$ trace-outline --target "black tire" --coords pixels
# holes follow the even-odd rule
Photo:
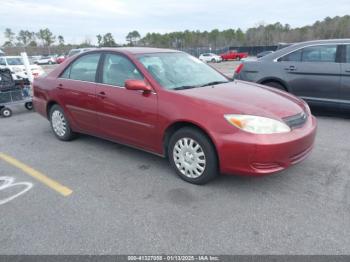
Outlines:
[[[277,82],[273,81],[269,82],[264,83],[264,85],[278,89],[283,91],[287,91],[287,89],[281,84]]]
[[[33,110],[33,103],[31,102],[26,102],[25,104],[25,108],[30,111]]]
[[[218,162],[215,148],[207,136],[202,132],[195,128],[189,127],[184,127],[175,132],[170,139],[168,146],[168,155],[169,161],[171,165],[179,176],[184,180],[190,183],[201,185],[206,183],[218,176],[219,173],[218,168]],[[175,146],[180,144],[177,144],[184,139],[192,140],[195,146],[197,144],[201,147],[191,153],[195,154],[190,156],[190,160],[192,163],[186,161],[187,155],[184,155],[190,152],[183,152],[188,149],[183,148],[181,151],[175,149]],[[203,152],[205,156],[197,159],[203,161],[203,157],[206,164],[202,164],[201,169],[204,165],[204,170],[200,171],[198,168],[198,163],[195,159],[197,158],[196,154],[202,154]],[[180,162],[180,157],[185,160],[182,165],[178,167],[179,163],[177,164],[174,162],[176,157]],[[198,177],[190,177],[195,171],[201,173]],[[185,167],[195,169],[194,171],[190,171]],[[176,151],[178,155],[174,155]],[[186,175],[182,173],[184,171]],[[183,166],[182,172],[181,170]]]
[[[214,63],[217,61],[213,58],[212,60],[211,58],[211,62]]]
[[[10,109],[11,108],[3,107],[0,112],[1,114],[4,118],[11,117],[12,115],[12,110]]]
[[[76,133],[73,132],[71,128],[68,120],[63,110],[60,106],[56,104],[51,107],[49,117],[50,115],[50,122],[52,130],[55,135],[59,140],[64,141],[69,141],[75,138],[76,137]],[[52,120],[56,117],[60,117],[64,124],[64,129],[62,129],[62,132],[58,131],[58,129],[54,127],[54,126],[53,122],[56,120]]]

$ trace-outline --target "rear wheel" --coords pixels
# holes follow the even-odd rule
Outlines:
[[[217,61],[213,58],[212,60],[211,58],[211,62],[214,63]]]
[[[7,117],[11,117],[12,115],[12,110],[8,108],[4,107],[3,107],[0,112],[2,116],[6,118]]]
[[[69,141],[75,138],[76,136],[77,135],[73,132],[67,119],[62,108],[58,105],[54,105],[50,110],[50,121],[52,129],[54,133],[57,138],[63,141]]]
[[[175,132],[169,141],[168,152],[169,160],[171,165],[182,179],[193,184],[204,184],[218,176],[218,163],[215,149],[210,140],[200,131],[194,128],[186,127]]]
[[[33,105],[32,102],[26,102],[25,104],[25,108],[30,111],[31,110],[33,109]]]
[[[281,84],[277,82],[273,81],[269,82],[264,83],[264,85],[278,89],[283,91],[287,91],[287,89]]]

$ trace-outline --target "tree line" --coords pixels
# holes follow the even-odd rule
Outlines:
[[[333,18],[328,17],[321,21],[317,21],[312,25],[295,28],[293,28],[288,24],[283,25],[279,22],[272,24],[261,23],[253,27],[248,29],[244,32],[241,28],[222,30],[214,29],[210,31],[190,31],[174,32],[162,34],[156,33],[147,33],[144,37],[140,39],[140,44],[147,46],[167,47],[181,49],[186,48],[211,47],[214,49],[232,46],[266,46],[275,45],[282,42],[292,43],[311,40],[339,38],[350,38],[350,15],[341,17],[337,16]]]
[[[136,30],[129,32],[126,37],[127,44],[122,44],[125,46],[133,46],[137,45],[142,46],[158,47],[182,49],[188,48],[209,47],[214,49],[231,46],[262,46],[275,45],[280,42],[297,42],[318,39],[343,38],[350,38],[350,15],[341,17],[337,16],[332,18],[328,17],[321,21],[317,21],[312,25],[295,28],[293,28],[288,24],[284,25],[278,22],[273,24],[267,24],[261,23],[244,31],[239,28],[222,30],[214,29],[210,31],[192,31],[188,30],[161,34],[153,32],[141,37],[140,33]],[[56,36],[47,28],[40,29],[37,33],[27,30],[20,30],[17,34],[9,28],[6,28],[4,34],[6,40],[3,44],[3,48],[16,46],[25,48],[41,46],[49,48],[53,45],[58,46],[73,46],[65,43],[65,38],[61,35]],[[98,34],[96,37],[98,47],[111,47],[120,46],[115,40],[111,32],[104,34]],[[86,39],[80,44],[74,47],[82,47],[93,46],[90,39]]]

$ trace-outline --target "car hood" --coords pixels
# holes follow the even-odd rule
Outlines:
[[[180,91],[182,95],[213,105],[223,114],[243,114],[260,116],[280,119],[298,114],[306,110],[305,105],[303,101],[285,92],[281,91],[261,85],[240,81],[236,81],[228,83],[212,86],[189,89]]]

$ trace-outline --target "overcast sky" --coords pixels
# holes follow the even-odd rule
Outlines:
[[[4,40],[3,32],[7,27],[16,32],[22,29],[34,31],[47,27],[56,35],[64,35],[66,42],[79,43],[88,37],[94,44],[96,40],[96,34],[111,32],[118,43],[124,43],[126,34],[130,31],[137,30],[143,35],[148,32],[167,32],[183,30],[204,30],[238,28],[246,29],[262,22],[269,23],[274,23],[278,21],[284,24],[287,23],[294,27],[311,24],[328,16],[345,15],[350,13],[350,4],[348,0],[230,0],[109,0],[0,0],[0,45]]]

